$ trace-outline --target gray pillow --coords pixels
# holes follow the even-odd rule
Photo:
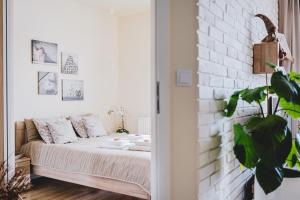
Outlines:
[[[78,135],[82,138],[86,138],[88,137],[86,129],[84,125],[83,120],[81,115],[77,115],[79,116],[70,116],[70,120],[72,124]]]

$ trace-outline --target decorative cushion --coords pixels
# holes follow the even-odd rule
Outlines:
[[[26,132],[27,142],[30,142],[36,140],[40,140],[41,138],[35,125],[32,119],[26,119],[24,120],[26,128]]]
[[[47,121],[49,121],[49,119],[33,119],[33,121],[37,129],[39,134],[45,143],[49,144],[54,142],[49,129],[47,125]]]
[[[57,119],[59,120],[52,121],[48,121],[47,124],[52,136],[54,143],[59,144],[63,144],[71,142],[75,142],[78,140],[72,126],[71,121],[64,119]]]
[[[82,116],[78,115],[80,116],[70,116],[70,120],[72,124],[78,135],[82,138],[86,138],[88,137],[86,129],[83,122]]]
[[[88,137],[95,137],[107,135],[107,134],[98,116],[96,115],[92,115],[90,116],[86,116],[82,117],[83,123],[86,129]]]

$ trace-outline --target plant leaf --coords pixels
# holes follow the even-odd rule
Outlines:
[[[286,168],[283,168],[284,176],[284,177],[289,178],[299,178],[300,176],[300,171],[298,170]]]
[[[250,103],[254,102],[254,101],[258,103],[259,103],[265,100],[265,99],[267,95],[265,92],[265,90],[268,88],[266,87],[257,87],[259,88],[249,89],[245,89],[241,94],[242,99],[247,102]]]
[[[287,102],[285,99],[280,99],[280,107],[289,115],[294,119],[296,119],[300,118],[300,105]]]
[[[261,160],[267,163],[271,163],[274,166],[282,166],[285,162],[289,154],[292,147],[292,135],[287,126],[287,123],[285,119],[279,116],[275,115],[270,115],[265,118],[262,118],[260,121],[256,120],[257,125],[251,125],[252,129],[249,130],[254,141],[253,143],[255,147],[257,154]],[[246,127],[250,127],[247,124]]]
[[[235,143],[234,148],[234,152],[237,158],[241,164],[248,168],[254,168],[256,165],[258,161],[258,159],[253,143],[252,139],[248,133],[245,130],[241,124],[235,124],[234,127],[234,139]]]
[[[258,182],[266,194],[268,194],[276,190],[281,184],[283,180],[284,176],[283,168],[281,167],[275,167],[267,165],[264,162],[260,161],[257,166],[256,169],[256,177]]]
[[[300,83],[300,74],[295,72],[290,72],[289,76],[290,80],[296,82],[296,83]]]
[[[260,124],[263,119],[264,118],[253,116],[255,117],[250,118],[246,123],[245,126],[250,132],[254,130],[256,127],[256,126]]]
[[[300,135],[298,132],[295,137],[295,145],[299,154],[300,154]]]
[[[296,162],[300,162],[299,160],[297,147],[296,146],[296,141],[293,141],[292,147],[289,155],[287,158],[286,162],[289,168],[291,168],[296,167],[294,166],[298,163]]]
[[[275,71],[277,67],[278,66],[270,62],[266,62],[266,65],[273,69]]]
[[[277,71],[279,72],[274,72],[271,79],[271,85],[274,90],[278,96],[284,99],[288,102],[291,102],[296,104],[300,104],[300,98],[299,93],[300,89],[298,85],[293,81],[290,81],[287,76],[282,73],[283,72]]]
[[[275,94],[275,93],[274,89],[270,86],[269,86],[266,88],[269,94]]]
[[[234,113],[236,109],[240,94],[241,91],[238,91],[236,92],[231,96],[229,101],[224,110],[225,116],[227,117],[231,117]]]

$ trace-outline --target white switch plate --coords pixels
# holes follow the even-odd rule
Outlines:
[[[177,86],[182,87],[190,87],[192,86],[193,78],[192,70],[184,69],[178,69],[177,72],[177,76],[176,80]]]

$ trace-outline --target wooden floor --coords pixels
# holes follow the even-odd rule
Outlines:
[[[47,178],[40,178],[32,181],[33,187],[31,190],[21,195],[24,200],[140,200],[140,199],[122,195],[104,191],[87,187],[55,180]]]

